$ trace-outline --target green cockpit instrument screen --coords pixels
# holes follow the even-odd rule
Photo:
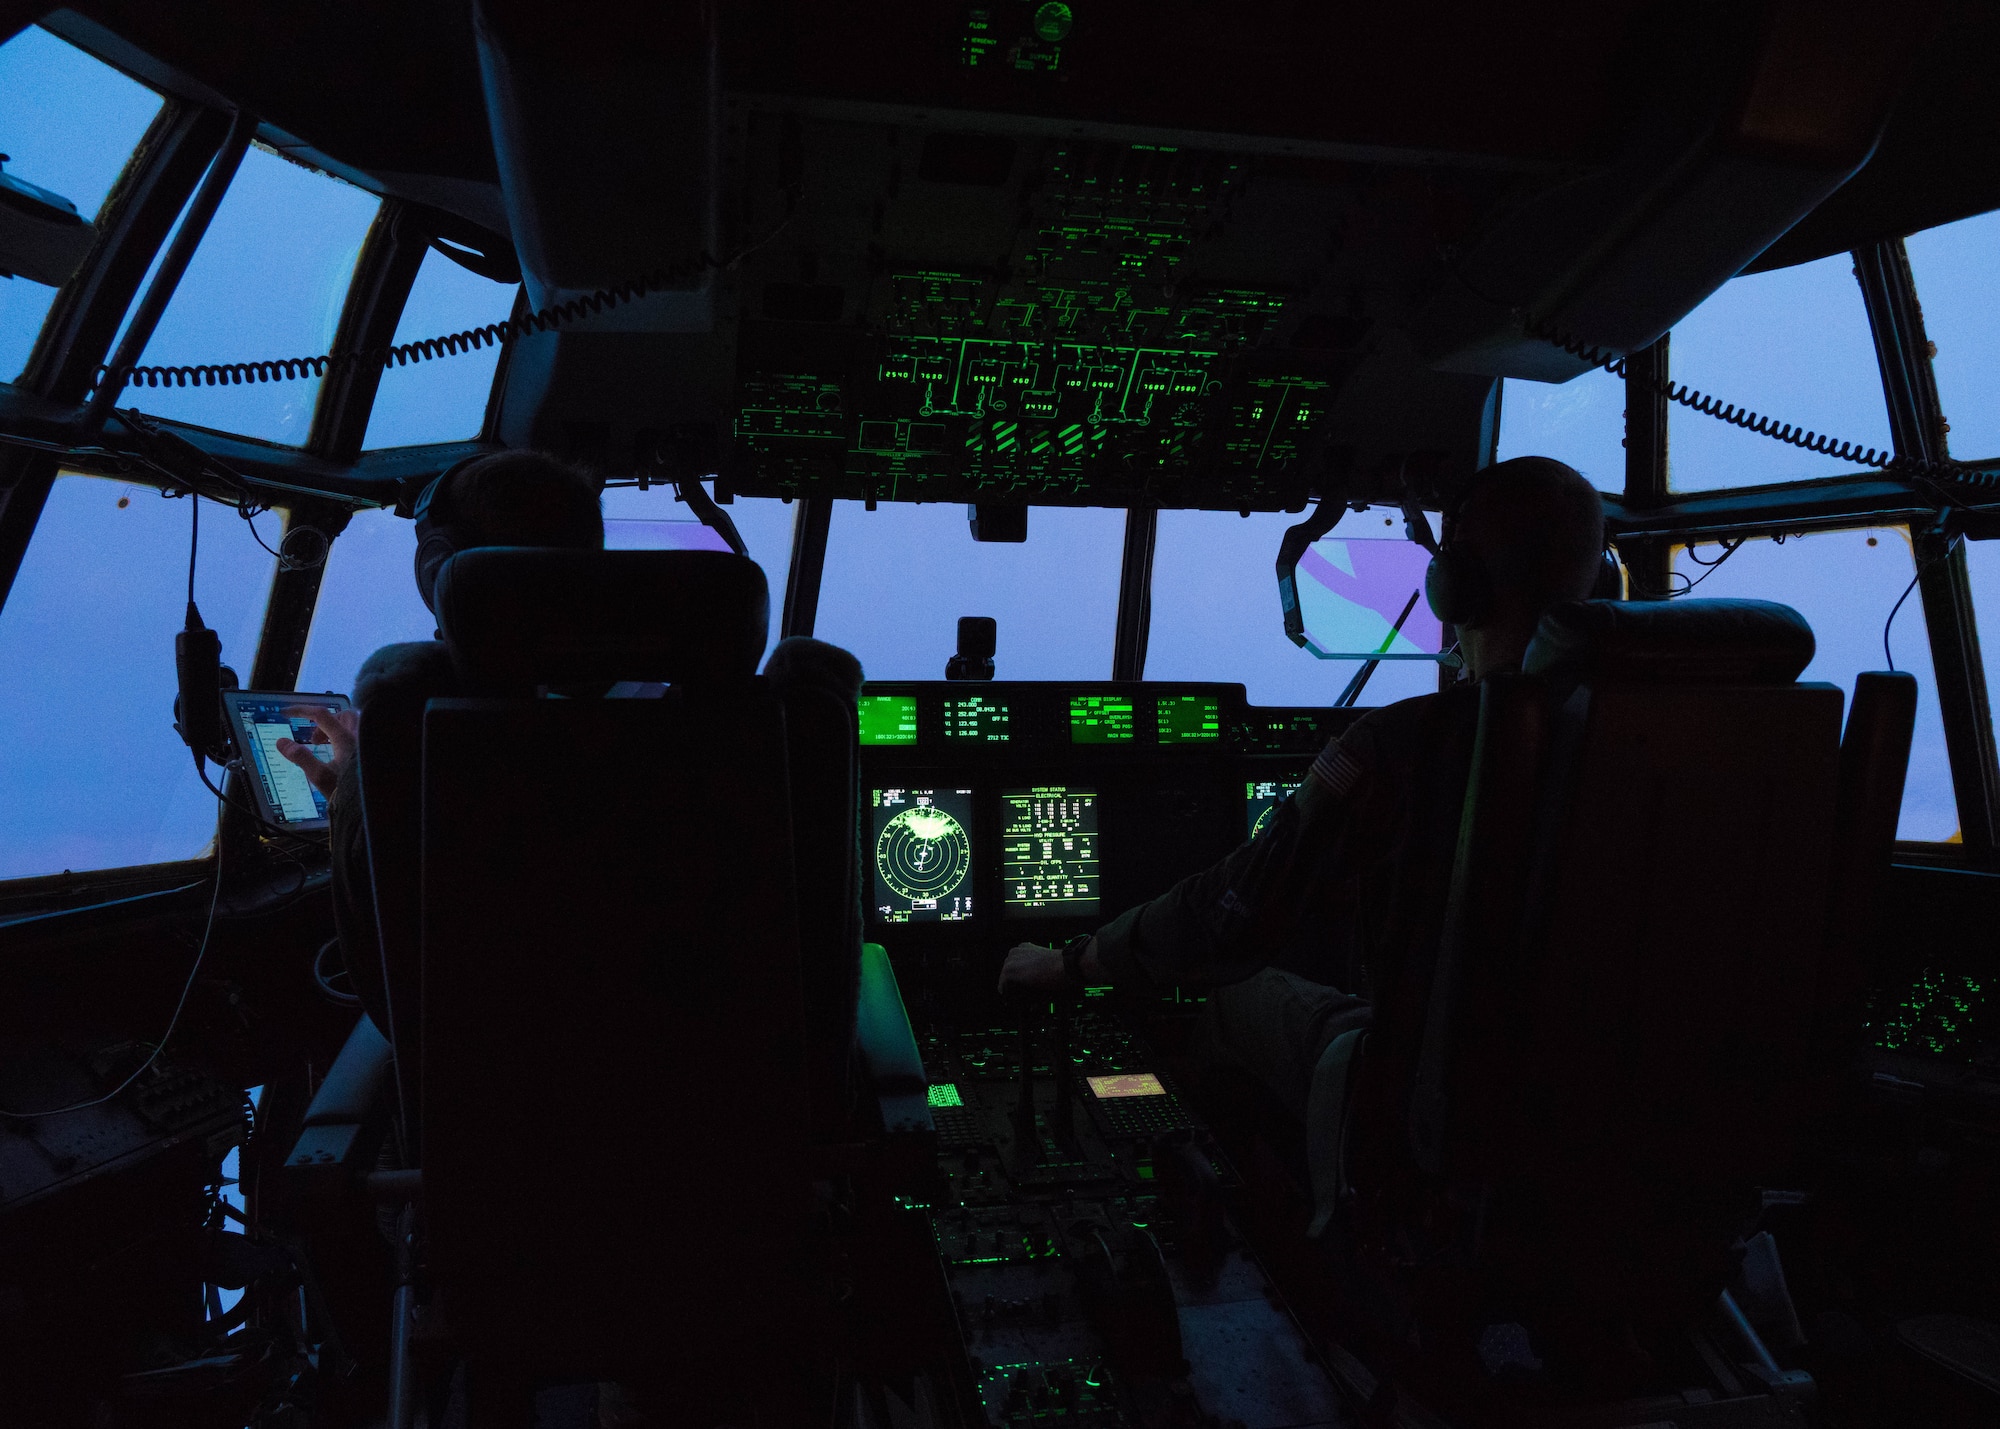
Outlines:
[[[860,745],[914,745],[917,741],[917,701],[914,695],[874,695],[864,694],[857,704],[859,740]]]
[[[1246,811],[1247,837],[1253,840],[1267,827],[1281,803],[1301,786],[1303,779],[1287,777],[1274,780],[1255,780],[1246,782]]]
[[[1097,914],[1100,906],[1097,801],[1097,790],[1070,786],[1039,786],[1003,791],[1004,915],[1009,918],[1041,918]]]
[[[1211,697],[1196,695],[1165,695],[1157,701],[1157,734],[1160,745],[1212,742],[1221,740],[1221,724],[1219,702]]]
[[[972,863],[972,791],[968,789],[876,789],[872,795],[875,915],[884,923],[962,921],[971,918],[973,905],[970,878]]]
[[[1007,702],[983,695],[947,697],[944,702],[945,722],[945,736],[948,741],[962,741],[986,743],[1009,742],[1010,710]]]
[[[1078,695],[1070,699],[1070,735],[1072,744],[1130,743],[1135,737],[1134,705],[1130,699],[1120,696]]]

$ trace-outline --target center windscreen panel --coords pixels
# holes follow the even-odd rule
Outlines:
[[[875,911],[880,922],[895,923],[964,921],[972,917],[972,791],[968,789],[925,789],[893,788],[872,791]]]
[[[1097,790],[1072,786],[1041,786],[1002,791],[1004,881],[1003,914],[1009,918],[1045,918],[1098,915],[1100,905]]]

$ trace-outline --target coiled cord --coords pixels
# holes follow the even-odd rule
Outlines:
[[[165,387],[245,385],[324,376],[347,368],[403,366],[502,344],[520,336],[554,330],[664,290],[680,287],[708,270],[724,266],[705,251],[696,260],[495,323],[433,338],[404,343],[303,357],[236,363],[164,366],[132,365],[115,374],[109,366],[99,366],[95,383],[116,377],[122,386]]]
[[[2000,485],[2000,474],[1945,461],[1938,462],[1887,452],[1839,439],[1776,420],[1667,379],[1652,379],[1649,385],[1670,400],[1689,409],[1765,437],[1834,459],[1908,476],[1928,483],[1943,480],[1989,487]],[[1627,377],[1627,360],[1543,324],[1530,323],[1528,333],[1620,379]],[[1937,492],[1949,504],[1954,504],[1947,493]]]

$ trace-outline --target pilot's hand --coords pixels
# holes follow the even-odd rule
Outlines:
[[[998,987],[1002,995],[1059,995],[1067,989],[1067,981],[1061,949],[1050,948],[1030,943],[1021,943],[1010,950],[1001,970]]]
[[[307,778],[321,793],[330,795],[335,788],[340,770],[354,754],[358,724],[358,711],[300,706],[283,711],[288,716],[309,715],[332,747],[332,759],[324,762],[305,745],[288,738],[276,740],[277,751],[304,772]]]

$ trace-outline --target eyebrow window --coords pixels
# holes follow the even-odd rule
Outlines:
[[[0,147],[7,175],[54,193],[74,204],[79,215],[94,222],[163,102],[159,94],[46,31],[30,25],[0,46]],[[22,371],[58,290],[19,276],[0,279],[0,380],[14,381]]]
[[[500,349],[495,345],[406,365],[390,365],[382,373],[363,445],[368,449],[467,439],[480,436]],[[472,272],[433,248],[425,255],[392,340],[397,344],[424,340],[504,321],[509,315],[519,285],[496,282]]]
[[[1887,407],[1864,300],[1848,253],[1805,264],[1732,279],[1674,327],[1669,351],[1672,380],[1763,416],[1879,450],[1892,446]],[[1670,487],[1679,492],[1707,491],[1840,475],[1854,470],[1854,464],[1815,454],[1675,404],[1669,408]]]

